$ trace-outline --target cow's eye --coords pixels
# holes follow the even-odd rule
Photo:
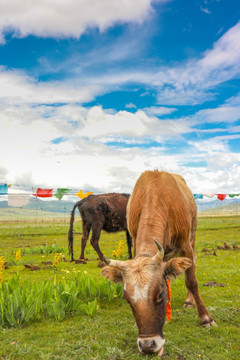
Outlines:
[[[163,297],[161,292],[156,299],[156,303],[159,304],[163,301]]]

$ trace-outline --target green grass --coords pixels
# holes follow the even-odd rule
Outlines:
[[[239,271],[240,251],[226,250],[216,250],[217,256],[212,255],[212,251],[208,253],[201,252],[203,248],[214,249],[225,242],[232,246],[234,244],[240,246],[240,220],[237,216],[232,218],[199,218],[196,247],[198,256],[197,263],[197,275],[201,296],[218,326],[211,329],[204,329],[200,327],[196,309],[183,309],[183,305],[186,295],[186,290],[183,275],[172,282],[172,318],[170,323],[166,323],[164,327],[164,334],[166,339],[163,360],[179,360],[208,359],[219,360],[240,359],[239,331],[240,317]],[[0,335],[0,359],[33,360],[43,359],[60,360],[66,359],[81,360],[127,360],[158,359],[156,355],[139,355],[136,343],[138,333],[130,307],[122,297],[107,301],[102,298],[97,299],[99,307],[96,315],[92,318],[86,314],[72,311],[61,321],[56,321],[54,317],[50,317],[45,313],[35,320],[25,324],[20,328],[2,328]],[[86,265],[78,265],[69,262],[70,257],[67,252],[67,241],[68,223],[64,222],[48,223],[29,223],[14,222],[0,224],[0,256],[4,255],[7,261],[11,261],[14,251],[18,248],[22,248],[22,253],[26,250],[21,260],[22,264],[10,266],[4,273],[4,281],[8,282],[19,273],[20,282],[29,281],[33,283],[53,282],[54,276],[52,268],[45,266],[42,262],[53,261],[55,252],[40,252],[41,248],[50,249],[55,244],[61,248],[68,261],[60,263],[58,274],[59,281],[68,281],[73,275],[75,271],[87,272],[87,276],[95,279],[96,283],[100,282],[101,277],[98,265],[97,255],[88,242],[85,255],[90,259]],[[110,234],[102,232],[99,244],[103,252],[107,257],[111,257],[113,249],[117,249],[119,241],[126,238],[124,233]],[[79,257],[81,232],[80,225],[77,221],[75,225],[74,248],[75,257]],[[39,271],[32,271],[24,267],[25,262],[41,267]],[[203,285],[210,281],[215,281],[224,285],[224,287],[208,287]],[[125,241],[125,250],[127,254],[127,247]]]

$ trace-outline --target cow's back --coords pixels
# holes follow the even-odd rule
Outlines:
[[[128,194],[120,194],[114,193],[109,196],[105,198],[106,204],[108,208],[108,216],[105,218],[105,222],[103,228],[105,231],[112,232],[116,232],[124,230],[128,229],[127,228],[126,211],[128,200],[130,195]]]
[[[99,227],[108,232],[116,232],[128,229],[127,228],[126,213],[127,204],[130,194],[106,193],[108,194],[91,195],[84,199],[83,198],[82,204],[79,210],[83,219],[88,222],[90,226],[97,222],[99,223]]]
[[[191,231],[193,225],[196,221],[196,205],[193,196],[184,179],[180,175],[156,171],[145,171],[138,179],[129,200],[127,210],[127,220],[130,233],[133,239],[134,251],[135,256],[139,251],[141,252],[146,247],[149,253],[154,253],[156,249],[152,239],[153,235],[166,248],[172,246],[180,247],[181,239],[186,238]]]

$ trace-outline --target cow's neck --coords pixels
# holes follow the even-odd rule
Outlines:
[[[135,252],[135,256],[139,256],[138,255],[143,253],[148,254],[152,256],[156,254],[157,248],[155,243],[153,239],[154,237],[164,248],[165,236],[165,231],[166,227],[165,224],[159,223],[155,223],[154,225],[151,221],[150,223],[140,224],[138,230],[134,248]]]

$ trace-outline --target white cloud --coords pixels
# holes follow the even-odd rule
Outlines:
[[[200,6],[201,11],[202,11],[207,14],[211,14],[210,10],[209,9],[205,7],[205,8]]]
[[[85,127],[78,132],[79,135],[91,138],[99,137],[114,134],[121,134],[127,136],[144,136],[148,130],[147,131],[147,127],[151,121],[143,112],[139,111],[135,114],[125,111],[121,111],[114,115],[105,113],[102,108],[96,106],[90,109],[87,117]],[[151,122],[154,123],[154,118]]]
[[[240,34],[240,22],[227,31],[220,39],[216,41],[211,49],[204,52],[201,58],[191,59],[187,63],[172,67],[167,67],[154,74],[154,78],[151,83],[157,88],[158,94],[158,103],[161,104],[173,105],[196,104],[211,100],[216,96],[214,89],[216,86],[229,80],[240,76],[240,44],[239,40]]]
[[[124,106],[127,108],[137,108],[135,104],[131,103],[129,103]]]
[[[167,115],[172,113],[177,110],[176,108],[172,108],[159,106],[152,106],[143,109],[146,114],[152,116],[158,116]]]
[[[132,136],[135,140],[140,138],[149,137],[155,139],[159,142],[164,142],[174,137],[181,137],[182,134],[192,132],[191,125],[189,121],[185,119],[172,120],[170,119],[160,119],[156,117],[147,115],[144,111],[139,110],[134,113],[126,111],[120,111],[114,114],[109,113],[105,111],[99,106],[95,106],[89,110],[89,111],[83,126],[77,132],[78,136],[85,137],[92,139],[97,138],[103,141],[103,137],[105,142],[113,141],[113,135],[124,137],[127,138]]]
[[[80,86],[72,83],[56,81],[42,82],[36,82],[32,77],[28,76],[22,72],[16,71],[10,71],[0,66],[0,97],[1,101],[9,104],[46,103],[44,104],[53,103],[67,103],[86,102],[92,100],[96,94],[100,93],[104,90],[98,85],[84,84]]]
[[[229,152],[229,148],[227,142],[223,141],[225,140],[219,137],[217,138],[212,138],[207,140],[197,141],[189,141],[189,144],[196,148],[198,150],[202,153],[207,153],[208,156],[212,154],[217,154],[215,153],[223,152],[227,153]]]
[[[237,154],[226,153],[228,154],[216,153],[218,154],[211,155],[207,157],[208,168],[214,171],[221,169],[224,170],[231,168],[230,169],[240,160],[240,156]]]
[[[230,141],[235,140],[240,138],[240,134],[236,135],[228,135],[216,136],[205,140],[193,141],[189,141],[189,145],[193,146],[191,153],[193,158],[194,154],[199,154],[199,161],[206,163],[206,166],[197,169],[196,174],[191,174],[191,181],[193,192],[201,192],[208,191],[216,193],[224,193],[239,192],[239,183],[237,179],[240,173],[240,169],[239,165],[240,159],[240,153],[232,152],[230,148]],[[185,171],[187,172],[186,176],[194,170],[190,167]]]
[[[207,141],[191,142],[192,151],[169,153],[167,146],[168,139],[175,140],[191,130],[189,123],[184,118],[174,122],[170,120],[163,120],[148,116],[142,111],[138,111],[134,114],[123,111],[114,114],[110,114],[99,107],[94,107],[88,111],[80,106],[73,105],[33,107],[26,105],[20,108],[12,106],[1,110],[1,132],[0,151],[6,155],[1,157],[0,166],[4,171],[0,181],[9,183],[35,186],[81,188],[97,192],[117,191],[122,192],[131,192],[137,178],[146,169],[158,169],[182,174],[193,191],[221,191],[214,188],[218,181],[222,184],[222,171],[229,175],[224,191],[239,191],[237,177],[238,171],[235,165],[240,160],[238,154],[232,154],[228,145],[229,136],[220,137]],[[132,144],[148,141],[150,139],[159,141],[161,146],[149,148],[131,147]],[[118,139],[130,145],[125,147],[107,147],[108,142]],[[196,169],[193,164],[206,161],[209,167]],[[65,141],[54,144],[51,140],[65,136]],[[187,166],[183,163],[193,163]]]
[[[161,116],[169,115],[177,109],[173,107],[156,106],[145,108],[136,112],[105,110],[98,106],[88,109],[76,104],[93,100],[97,95],[106,93],[113,89],[118,89],[127,84],[148,84],[157,90],[159,104],[196,104],[214,98],[214,87],[220,83],[238,76],[240,72],[240,53],[239,49],[240,23],[224,34],[201,58],[193,59],[181,65],[149,70],[121,71],[80,77],[76,77],[75,81],[39,82],[23,73],[0,68],[0,118],[1,124],[0,143],[1,157],[0,164],[1,182],[14,183],[29,182],[33,185],[77,187],[99,191],[121,191],[130,192],[138,176],[146,169],[156,169],[179,173],[185,177],[192,190],[196,192],[207,191],[239,192],[239,154],[232,153],[229,144],[231,139],[238,139],[238,135],[226,135],[208,140],[200,140],[212,129],[204,128],[204,123],[226,123],[228,127],[218,131],[235,132],[240,131],[238,126],[229,128],[229,124],[239,119],[240,107],[239,94],[225,102],[223,106],[213,109],[204,109],[191,116],[177,119],[161,119]],[[182,140],[184,145],[190,145],[192,151],[177,148],[171,154],[167,143]],[[199,131],[194,127],[202,124],[199,134],[199,141],[192,141],[187,144],[184,135]],[[109,142],[124,142],[126,147],[108,147]],[[55,143],[51,140],[65,137],[65,142]],[[39,25],[39,34],[48,23],[46,18],[46,22]],[[208,164],[196,169],[195,164],[199,162]],[[159,142],[159,147],[151,147],[151,141]],[[19,36],[24,36],[28,33],[22,27]],[[134,144],[149,145],[144,148],[139,146],[134,148]],[[62,32],[67,36],[67,23]],[[142,17],[134,13],[134,21]],[[192,164],[185,167],[184,163]],[[59,106],[62,102],[68,104]],[[5,12],[2,19],[6,18]]]
[[[0,40],[4,41],[4,33],[10,30],[18,37],[24,37],[31,35],[42,37],[64,38],[69,37],[78,38],[91,27],[95,27],[102,31],[116,23],[136,22],[141,23],[153,10],[151,4],[155,0],[138,0],[137,5],[135,0],[117,0],[119,1],[105,0],[98,1],[92,0],[47,0],[38,2],[30,0],[20,1],[16,0],[0,1]],[[156,0],[163,3],[168,0]]]
[[[201,110],[194,115],[193,118],[196,122],[201,123],[232,123],[240,119],[240,107],[222,106],[221,107],[210,109]]]
[[[58,81],[38,82],[33,78],[21,72],[15,71],[10,71],[3,67],[0,67],[0,99],[9,103],[15,104],[26,103],[62,103],[87,102],[92,100],[97,96],[110,92],[112,90],[121,89],[127,84],[143,84],[155,89],[157,93],[157,100],[159,104],[172,105],[184,105],[189,104],[193,105],[214,99],[217,94],[215,90],[216,86],[226,81],[240,76],[240,42],[238,41],[240,36],[240,22],[226,32],[213,46],[213,48],[205,52],[201,58],[197,59],[192,59],[186,63],[176,66],[163,67],[144,70],[139,69],[133,70],[120,70],[101,73],[101,71],[94,75],[89,75],[88,71],[79,74],[79,65],[76,65],[76,70],[72,72],[72,78],[65,81]],[[150,115],[150,112],[157,111],[156,107],[146,110]],[[159,111],[164,110],[164,107],[159,106]],[[72,63],[70,68],[74,67]]]
[[[231,106],[240,106],[240,91],[237,95],[233,96],[225,101],[225,104]]]
[[[97,188],[98,191],[130,191],[136,179],[136,174],[139,174],[147,168],[168,167],[172,164],[173,169],[177,169],[177,161],[174,157],[165,155],[163,147],[149,149],[131,148],[110,148],[106,145],[109,140],[119,136],[127,143],[128,140],[144,142],[145,137],[163,141],[174,136],[172,129],[173,124],[168,127],[162,124],[160,119],[149,117],[142,111],[138,111],[134,114],[123,111],[114,114],[110,114],[99,107],[93,107],[88,112],[80,106],[73,105],[53,106],[9,106],[0,108],[1,118],[0,151],[5,154],[1,158],[0,165],[1,169],[8,169],[1,180],[6,182],[27,185],[31,182],[32,186],[63,187],[84,187],[89,190]],[[122,174],[123,169],[131,169],[128,180]],[[64,135],[65,142],[53,143],[53,139],[60,139]]]
[[[150,69],[146,64],[142,69],[140,64],[136,69],[127,70],[119,68],[117,72],[111,71],[105,74],[100,73],[93,78],[87,78],[91,84],[96,84],[100,87],[104,87],[106,92],[113,88],[121,89],[125,84],[143,84],[155,90],[157,101],[159,105],[194,105],[215,99],[217,95],[217,86],[232,79],[239,78],[240,74],[240,45],[239,41],[240,33],[240,21],[225,33],[213,44],[212,48],[207,50],[200,56],[189,60],[178,65],[160,66],[154,66]]]

